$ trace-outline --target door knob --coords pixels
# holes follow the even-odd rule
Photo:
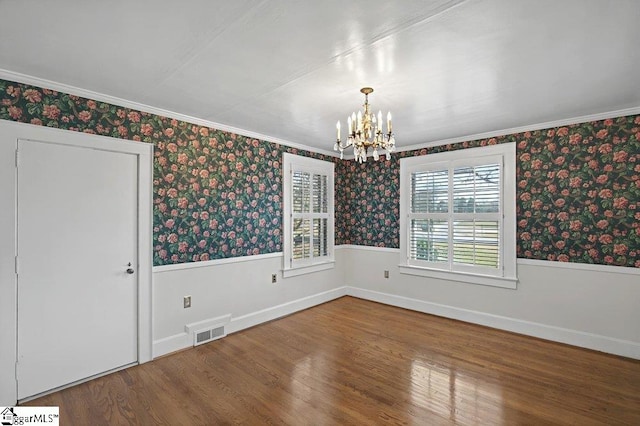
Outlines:
[[[129,267],[126,271],[127,274],[133,274],[135,272],[133,268],[131,268],[132,265],[130,261],[127,266],[129,266]]]

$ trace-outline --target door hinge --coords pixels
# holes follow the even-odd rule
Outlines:
[[[19,260],[18,256],[15,256],[15,272],[17,276],[19,273]]]
[[[17,168],[19,165],[19,150],[16,150],[15,153],[15,164]]]

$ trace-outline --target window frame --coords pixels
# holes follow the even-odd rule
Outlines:
[[[319,271],[334,268],[335,264],[334,249],[335,230],[334,187],[334,177],[335,163],[288,153],[283,153],[283,160],[283,249],[283,276],[287,277],[300,275]],[[293,213],[293,171],[300,171],[318,175],[327,175],[327,213],[315,213],[309,212]],[[313,257],[313,230],[310,231],[310,258],[299,260],[293,259],[293,235],[292,229],[294,214],[304,218],[308,218],[313,225],[313,218],[321,219],[327,218],[327,256]],[[313,205],[313,184],[311,184],[310,205]]]
[[[496,145],[452,151],[400,159],[400,248],[402,259],[400,266],[400,273],[469,283],[516,289],[517,284],[516,257],[516,195],[515,162],[515,143],[506,143]],[[411,259],[410,234],[411,220],[417,216],[451,218],[465,214],[453,212],[453,170],[457,168],[479,166],[486,164],[501,164],[500,212],[492,215],[500,220],[498,235],[499,240],[498,269],[454,263],[452,257],[452,228],[449,224],[448,238],[450,243],[447,263]],[[449,180],[448,193],[448,213],[411,213],[411,186],[412,172],[423,171],[444,170],[448,171]]]

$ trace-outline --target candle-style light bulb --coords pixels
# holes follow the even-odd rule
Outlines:
[[[351,135],[352,133],[352,120],[350,116],[349,116],[347,120],[348,126],[348,135]]]
[[[360,131],[362,131],[362,115],[361,111],[358,111],[357,120],[357,129]]]
[[[381,133],[382,131],[382,127],[383,123],[382,118],[382,114],[381,110],[379,110],[378,115],[378,128]]]
[[[392,130],[392,118],[390,110],[387,115],[387,128],[388,132],[391,132]]]
[[[337,139],[339,142],[340,138],[340,133],[341,125],[340,121],[337,121],[336,127],[337,131]]]

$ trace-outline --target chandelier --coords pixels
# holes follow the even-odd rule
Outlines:
[[[392,131],[391,111],[387,115],[386,126],[387,132],[383,133],[382,111],[378,112],[377,116],[369,111],[368,95],[374,91],[373,88],[365,87],[359,91],[365,95],[364,112],[358,111],[357,116],[355,112],[347,118],[348,130],[348,137],[344,146],[341,141],[341,124],[339,120],[336,125],[337,133],[337,140],[334,146],[335,151],[340,151],[340,158],[343,159],[343,150],[353,145],[355,159],[360,163],[366,162],[368,149],[372,147],[372,154],[375,161],[379,159],[379,149],[386,151],[386,159],[389,160],[393,151],[395,151],[395,140]]]

